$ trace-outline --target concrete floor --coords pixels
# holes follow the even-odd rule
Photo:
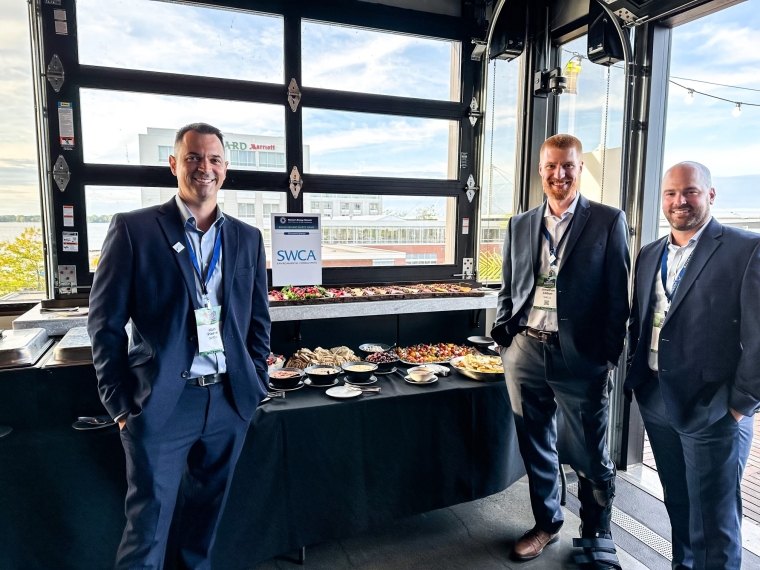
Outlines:
[[[512,545],[534,523],[528,500],[527,481],[523,478],[503,492],[483,499],[404,519],[368,533],[341,540],[310,546],[306,549],[306,562],[303,567],[296,562],[297,552],[272,560],[256,565],[255,570],[294,569],[325,570],[360,569],[375,570],[480,570],[501,569],[542,570],[578,568],[572,561],[572,538],[578,536],[579,519],[574,512],[574,499],[570,496],[560,541],[548,547],[540,557],[528,562],[515,562],[509,559]],[[618,555],[624,570],[667,570],[671,565],[661,556],[653,565],[651,553],[646,565],[618,546]]]

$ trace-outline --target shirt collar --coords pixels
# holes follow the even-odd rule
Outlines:
[[[702,234],[712,219],[711,215],[707,220],[699,229],[690,239],[688,243],[684,246],[679,246],[673,243],[672,238],[672,233],[668,233],[668,246],[672,247],[677,249],[681,247],[687,247],[696,243],[700,238]]]
[[[183,225],[187,227],[189,221],[192,228],[197,228],[195,217],[185,202],[180,197],[177,193],[174,198],[183,221]],[[217,203],[216,212],[216,218],[212,226],[217,225],[221,226],[225,218],[221,208]]]
[[[567,209],[558,219],[563,220],[570,215],[574,215],[575,210],[577,206],[580,196],[580,192],[576,192],[576,196],[575,197]],[[544,218],[556,217],[551,212],[547,201],[545,204],[544,214]]]

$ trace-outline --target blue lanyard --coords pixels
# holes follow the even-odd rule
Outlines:
[[[558,252],[570,231],[574,216],[570,220],[565,231],[556,246],[554,246],[552,237],[545,224],[541,226],[542,234],[548,243],[550,256],[550,266],[556,266],[558,257]],[[557,224],[561,223],[561,221]]]
[[[185,235],[192,263],[200,283],[203,296],[208,296],[207,286],[219,260],[221,252],[221,227],[217,225],[212,257],[205,275],[201,271],[197,255],[192,246],[191,240]]]
[[[672,302],[672,298],[673,298],[694,252],[694,249],[692,251],[681,269],[675,279],[673,285],[671,292],[668,292],[667,285],[667,261],[669,249],[668,245],[666,244],[661,257],[661,265],[660,270],[662,283],[666,298],[669,303]]]

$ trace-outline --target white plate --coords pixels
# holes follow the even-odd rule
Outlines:
[[[340,386],[335,386],[326,390],[325,393],[329,396],[342,399],[345,398],[352,398],[360,395],[363,393],[359,390],[355,390],[344,385],[338,385]]]
[[[438,380],[438,377],[434,375],[429,379],[425,381],[416,381],[412,379],[410,379],[412,378],[408,375],[404,377],[404,380],[408,383],[415,385],[426,385],[434,383]]]

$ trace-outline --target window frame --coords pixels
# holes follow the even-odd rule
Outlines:
[[[47,182],[48,214],[52,273],[57,274],[58,265],[75,265],[80,293],[89,289],[93,274],[89,272],[85,186],[176,187],[176,181],[168,167],[85,163],[83,159],[80,90],[85,88],[282,105],[285,109],[286,172],[247,171],[230,167],[223,189],[286,192],[288,212],[303,213],[304,193],[456,197],[454,262],[446,265],[397,267],[324,267],[324,284],[337,284],[431,280],[458,280],[464,257],[473,257],[477,233],[478,198],[469,203],[464,192],[469,175],[479,180],[479,167],[475,151],[475,130],[468,120],[469,100],[481,78],[481,62],[470,60],[469,53],[473,17],[467,14],[457,17],[352,0],[341,0],[326,7],[307,0],[222,0],[213,7],[282,16],[283,20],[285,76],[281,84],[84,65],[78,63],[75,0],[62,0],[62,6],[41,4],[36,14],[42,37],[40,66],[46,67],[54,53],[62,60],[66,79],[57,93],[48,82],[43,83],[46,108],[54,108],[59,101],[71,102],[74,109],[74,129],[77,142],[73,149],[63,150],[59,143],[58,120],[45,120],[43,131],[49,172],[59,155],[65,156],[71,175],[65,192],[60,192],[50,178]],[[455,102],[309,88],[301,86],[301,20],[318,21],[461,42],[459,100]],[[302,114],[303,107],[452,120],[459,124],[458,148],[449,151],[457,159],[456,179],[445,180],[309,174],[303,173]],[[63,251],[60,235],[63,230],[63,205],[73,205],[77,214],[74,227],[64,229],[79,232],[79,252]],[[291,112],[284,94],[292,77],[301,87],[302,100],[297,112]],[[303,178],[302,192],[295,199],[288,190],[289,173],[295,165]],[[64,36],[55,33],[53,9],[65,9],[70,33]],[[53,283],[55,298],[68,296]],[[196,0],[184,0],[183,5],[209,5]],[[463,220],[468,219],[469,232],[462,233]]]

